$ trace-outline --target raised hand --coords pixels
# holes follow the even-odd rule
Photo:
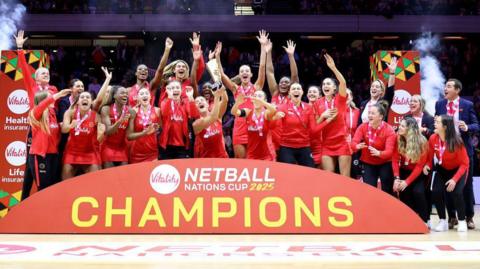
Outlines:
[[[391,61],[388,65],[388,67],[390,74],[394,74],[396,70],[397,65],[397,61],[398,62],[396,57],[393,57],[392,56]]]
[[[14,35],[14,40],[15,38],[16,44],[18,49],[22,49],[25,42],[28,38],[29,37],[24,37],[24,32],[23,30],[19,30],[17,34],[18,35]]]
[[[224,94],[226,90],[224,86],[222,85],[220,88],[215,91],[213,91],[214,98],[215,97],[220,97]]]
[[[286,53],[290,55],[293,55],[295,51],[296,44],[291,40],[287,40],[287,47],[283,46],[283,49],[284,47]]]
[[[112,77],[112,72],[108,72],[110,71],[105,67],[102,66],[101,69],[104,73],[105,74],[105,78],[107,79],[111,79]]]
[[[268,36],[269,34],[264,30],[260,30],[259,32],[259,36],[257,36],[257,38],[259,42],[262,46],[265,46],[268,41]]]
[[[167,37],[165,41],[165,49],[166,49],[170,50],[173,46],[173,40],[168,37]]]
[[[216,50],[212,51],[210,49],[209,52],[208,59],[211,60],[215,58]]]
[[[200,45],[200,34],[198,34],[195,32],[193,32],[192,37],[191,39],[190,37],[190,41],[194,50],[198,48]]]
[[[328,67],[331,69],[335,69],[336,68],[335,63],[332,57],[331,57],[327,52],[324,56],[325,59]]]
[[[223,48],[222,42],[218,41],[215,48],[215,57],[218,58],[219,58],[222,51],[222,46]]]

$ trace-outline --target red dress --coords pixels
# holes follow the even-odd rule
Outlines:
[[[228,158],[228,155],[225,149],[225,146],[221,121],[219,120],[210,125],[210,126],[202,130],[196,137],[195,143],[196,143],[195,147],[197,148],[197,143],[202,146],[198,146],[199,151],[197,157],[202,158]]]
[[[352,155],[347,139],[348,137],[347,128],[345,124],[344,116],[346,109],[347,96],[336,95],[330,102],[324,97],[320,98],[317,102],[318,106],[319,114],[322,114],[325,110],[333,108],[337,108],[338,114],[335,119],[330,122],[328,128],[325,128],[322,133],[322,140],[323,144],[322,153],[325,156],[337,156]]]
[[[128,126],[128,121],[124,121],[118,128],[116,133],[106,136],[105,140],[101,148],[102,162],[128,162],[128,155],[126,134],[126,130]],[[124,105],[124,111],[115,113],[115,104],[110,105],[110,120],[112,125],[118,120],[122,118],[122,113],[128,113],[128,108]]]
[[[275,160],[275,150],[272,143],[271,144],[270,126],[269,122],[265,118],[265,110],[257,117],[253,109],[246,119],[247,123],[248,138],[247,155],[247,159],[252,159],[272,161]]]
[[[63,156],[63,164],[77,164],[84,165],[82,164],[90,165],[95,164],[100,165],[101,161],[97,152],[98,148],[96,145],[97,135],[96,112],[90,109],[83,117],[79,117],[78,107],[73,115],[80,124],[75,128],[71,129]]]
[[[244,145],[248,144],[248,138],[246,118],[242,117],[235,117],[233,132],[233,145]],[[240,93],[245,94],[245,97],[252,97],[255,91],[255,86],[250,83],[247,87],[243,87],[242,85],[238,86],[237,90],[234,96],[235,100]],[[250,98],[244,100],[246,101],[238,107],[240,109],[248,108],[247,109],[253,110],[253,104]]]
[[[152,161],[158,159],[158,147],[157,134],[156,132],[149,135],[143,136],[133,141],[130,150],[130,163],[136,163]],[[142,108],[140,107],[138,111],[134,120],[134,132],[141,132],[146,129],[148,125],[156,123],[159,124],[160,120],[155,111],[155,107],[151,106],[147,113],[144,113]]]

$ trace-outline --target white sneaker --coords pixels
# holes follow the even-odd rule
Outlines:
[[[429,230],[432,230],[432,225],[431,220],[429,220],[426,222],[426,226],[427,226]]]
[[[458,232],[467,232],[468,228],[467,225],[466,220],[465,220],[460,221],[459,219],[457,229]]]
[[[434,229],[434,231],[439,232],[443,232],[448,231],[448,221],[447,223],[446,219],[440,219],[439,223],[437,225]]]

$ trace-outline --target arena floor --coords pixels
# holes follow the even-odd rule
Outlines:
[[[433,233],[421,235],[383,235],[379,234],[365,235],[45,235],[24,234],[20,235],[1,235],[0,260],[0,268],[66,268],[70,269],[85,268],[133,268],[137,269],[150,268],[208,268],[410,268],[454,268],[460,266],[465,269],[470,268],[479,268],[480,260],[480,228],[466,233],[458,233],[454,230],[444,233]],[[475,222],[480,225],[479,211]]]

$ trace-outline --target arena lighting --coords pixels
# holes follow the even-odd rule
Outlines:
[[[303,36],[299,37],[302,39],[315,40],[329,40],[333,38],[332,36],[328,36],[318,35],[320,36],[315,35],[312,35],[308,36]]]
[[[53,35],[32,35],[29,37],[34,38],[53,38],[57,36]]]
[[[106,39],[119,39],[126,38],[126,35],[99,35],[99,38]]]
[[[465,40],[466,38],[462,36],[444,36],[443,39],[446,40]]]
[[[373,39],[378,40],[393,40],[400,39],[400,37],[398,36],[373,36]]]

